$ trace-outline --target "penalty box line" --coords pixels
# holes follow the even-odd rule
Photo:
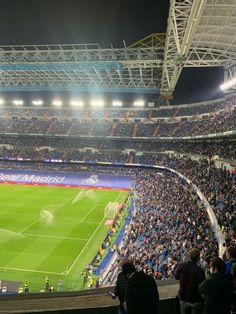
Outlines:
[[[80,222],[84,222],[84,221],[90,214],[90,212],[91,214],[96,207],[97,207],[98,203],[96,203],[96,204],[92,206],[92,207],[89,211],[80,221]]]
[[[76,258],[70,268],[67,270],[65,275],[68,275],[78,260],[83,253],[84,251],[87,247],[90,242],[91,241],[98,230],[100,226],[101,226],[105,219],[106,218],[103,218],[95,230],[91,236],[88,240],[88,242],[87,242],[82,250]]]

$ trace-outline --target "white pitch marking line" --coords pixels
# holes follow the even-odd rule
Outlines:
[[[72,204],[76,204],[75,203],[79,198],[80,194],[81,196],[82,191],[81,191],[79,192],[78,193],[74,198],[73,197]],[[82,196],[83,196],[83,195],[82,194]]]
[[[67,276],[70,272],[72,268],[73,268],[77,261],[83,253],[86,248],[96,233],[99,228],[106,218],[107,217],[104,217],[99,224],[91,236],[88,240],[88,241],[84,247],[75,260],[71,266],[66,273]],[[121,191],[116,198],[115,201],[118,199],[121,193]]]
[[[35,221],[21,230],[21,231],[18,232],[21,233],[22,233],[28,229],[32,226],[39,222],[39,221],[43,219],[43,217],[41,217]],[[54,212],[65,205],[65,204],[70,202],[71,200],[70,198],[70,200],[63,203],[54,208],[51,212]],[[45,207],[47,208],[51,207],[49,206]]]
[[[74,266],[80,257],[83,253],[86,248],[92,239],[99,228],[106,218],[105,216],[101,221],[100,223],[95,230],[91,236],[88,240],[88,242],[87,242],[82,250],[76,258],[72,265],[71,266],[68,270],[65,275],[68,275],[69,274],[71,270]],[[120,198],[121,191],[117,196],[115,200],[115,201],[118,200],[119,196]]]
[[[96,207],[98,204],[98,203],[94,205],[93,206],[89,211],[87,215],[80,220],[80,222],[84,222],[84,221],[89,215]]]
[[[86,248],[96,233],[99,228],[103,222],[104,222],[105,218],[103,218],[95,230],[91,236],[88,240],[88,241],[84,247],[75,260],[67,272],[67,276],[68,275],[72,268],[73,268],[77,261],[83,253]]]
[[[119,193],[114,201],[115,202],[118,200],[121,194],[121,192],[119,192]]]
[[[51,274],[60,275],[61,273],[54,272],[42,271],[27,269],[16,268],[8,267],[7,266],[3,267],[0,266],[0,269],[9,270],[13,270],[27,272],[33,272],[45,274]]]
[[[47,235],[35,234],[27,233],[23,233],[23,235],[35,237],[50,238],[54,239],[55,237],[55,239],[70,240],[76,240],[85,241],[89,240],[87,238],[83,238],[69,237],[53,236]]]

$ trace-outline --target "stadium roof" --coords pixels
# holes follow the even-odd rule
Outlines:
[[[12,46],[0,46],[0,91],[32,91],[59,90],[101,92],[134,92],[160,94],[167,98],[172,95],[181,72],[184,67],[205,67],[220,66],[225,68],[229,74],[226,79],[234,74],[234,67],[236,63],[236,39],[235,35],[236,15],[236,0],[170,0],[169,16],[166,34],[153,34],[129,46],[124,43],[124,47],[104,49],[97,44],[74,45],[44,45]]]
[[[161,90],[163,94],[172,94],[183,67],[199,67],[222,66],[231,66],[236,63],[235,36],[236,14],[236,2],[233,0],[171,0],[170,5],[167,32]]]

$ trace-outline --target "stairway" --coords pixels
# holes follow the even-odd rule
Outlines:
[[[148,115],[148,119],[151,119],[152,117],[152,110],[150,110]]]
[[[160,127],[160,123],[158,124],[157,125],[153,133],[153,137],[157,137],[158,132]]]
[[[180,109],[180,107],[178,107],[176,111],[174,113],[172,117],[173,118],[175,118]]]
[[[117,124],[118,123],[114,122],[113,121],[112,128],[110,136],[113,136],[114,134],[114,132],[117,126]]]
[[[138,128],[139,127],[138,123],[136,123],[133,128],[132,133],[132,137],[136,137],[137,136]]]
[[[49,134],[50,134],[51,131],[54,125],[55,119],[56,118],[52,118],[50,122],[49,126],[46,133]]]
[[[135,156],[135,152],[130,152],[128,160],[128,163],[132,164],[133,163],[134,163]]]

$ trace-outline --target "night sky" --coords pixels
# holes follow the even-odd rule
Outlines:
[[[152,33],[166,31],[169,4],[168,0],[83,0],[0,0],[0,45],[27,44],[38,44],[77,43],[81,44],[86,43],[99,43],[101,47],[108,48],[112,45],[115,47],[123,47],[123,39],[128,45]],[[208,69],[204,68],[202,69],[184,69],[178,82],[174,96],[174,103],[181,103],[192,102],[211,99],[221,96],[219,86],[223,80],[223,70],[219,68]]]

